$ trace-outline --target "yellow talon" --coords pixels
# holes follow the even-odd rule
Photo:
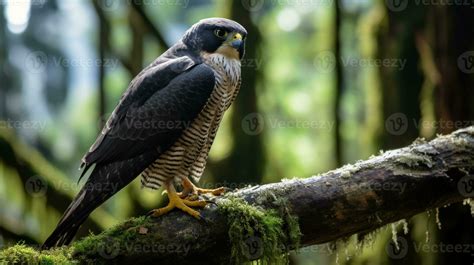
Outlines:
[[[207,204],[207,202],[202,200],[190,200],[184,199],[183,202],[185,205],[193,207],[200,207],[202,208],[206,206]]]
[[[183,191],[178,195],[182,198],[187,198],[191,200],[196,200],[198,196],[196,196],[196,195],[209,193],[215,196],[217,196],[221,195],[225,192],[226,188],[222,187],[215,189],[206,189],[200,188],[194,185],[188,178],[184,178],[182,182],[183,187]]]
[[[168,195],[169,201],[168,205],[162,208],[152,210],[148,214],[154,217],[158,217],[167,213],[176,208],[180,209],[185,212],[198,219],[201,219],[201,216],[199,212],[189,207],[205,207],[208,203],[205,201],[183,199],[179,197],[171,181],[165,182],[165,187]]]

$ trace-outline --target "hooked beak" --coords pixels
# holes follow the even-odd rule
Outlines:
[[[216,51],[216,52],[224,55],[230,58],[237,59],[242,59],[244,55],[245,51],[245,43],[241,34],[239,33],[230,33],[226,40],[224,42]]]
[[[236,49],[239,50],[243,44],[243,39],[241,34],[237,33],[236,34],[235,33],[230,41],[231,46]]]
[[[227,46],[228,45],[237,51],[237,57],[240,59],[242,59],[244,55],[245,51],[244,47],[245,45],[243,38],[243,36],[239,33],[231,33],[233,34],[228,34],[230,35],[226,41]]]

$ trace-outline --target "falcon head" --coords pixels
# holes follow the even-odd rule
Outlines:
[[[246,29],[237,22],[223,18],[207,18],[209,19],[204,19],[195,24],[187,31],[183,37],[182,42],[193,50],[199,53],[199,54],[203,52],[212,54],[217,53],[233,59],[242,59],[245,51],[245,40],[247,33]]]

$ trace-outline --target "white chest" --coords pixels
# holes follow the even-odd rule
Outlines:
[[[206,64],[213,69],[215,76],[215,88],[211,96],[220,101],[220,107],[224,107],[224,111],[229,107],[235,97],[240,85],[241,65],[239,60],[229,58],[219,54],[207,54],[203,56]]]

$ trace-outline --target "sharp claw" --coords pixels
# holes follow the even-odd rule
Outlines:
[[[148,217],[154,217],[153,214],[154,216],[155,210],[152,210],[150,211],[145,215]]]
[[[227,187],[223,187],[224,191],[227,192],[228,192],[235,190]]]
[[[209,222],[200,212],[199,216],[199,220],[203,221],[205,224],[209,224]]]
[[[206,203],[208,203],[216,205],[218,204],[214,201],[210,200],[205,200]]]
[[[194,201],[198,199],[199,198],[198,194],[191,194],[187,196],[186,199],[192,201]]]

